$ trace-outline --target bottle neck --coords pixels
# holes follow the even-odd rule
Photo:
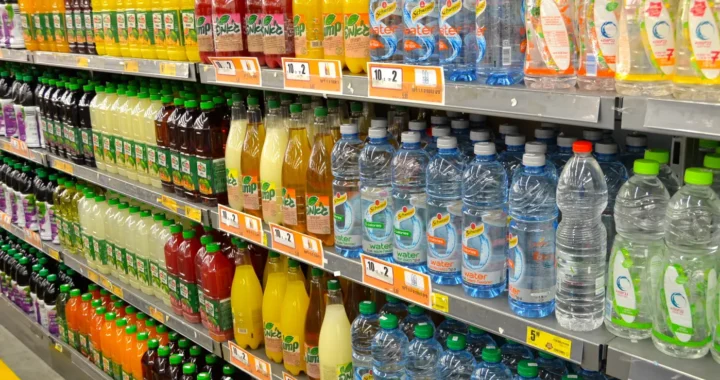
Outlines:
[[[493,155],[476,155],[476,156],[475,160],[479,162],[491,162],[496,160],[497,156],[496,154],[491,154]]]
[[[524,170],[526,173],[533,174],[539,174],[544,172],[544,167],[546,166],[524,166]]]
[[[341,290],[328,290],[328,305],[342,305],[343,303]]]
[[[406,142],[402,143],[402,149],[407,150],[416,150],[420,149],[420,144],[419,142],[415,143],[404,143]]]
[[[507,151],[512,152],[523,152],[524,150],[524,145],[507,145]]]

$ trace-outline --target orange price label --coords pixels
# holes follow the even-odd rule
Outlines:
[[[8,215],[2,212],[0,212],[0,226],[4,229],[9,231],[12,226],[11,217]]]
[[[88,67],[89,63],[89,62],[88,58],[84,57],[78,57],[77,64],[78,67]]]
[[[272,237],[272,245],[273,249],[298,258],[303,261],[308,262],[316,266],[323,267],[324,261],[324,251],[322,246],[322,242],[318,239],[271,223],[270,226]]]
[[[263,244],[264,242],[263,237],[262,222],[260,218],[246,214],[219,204],[218,209],[220,230],[252,241],[258,244]]]
[[[24,228],[24,240],[28,243],[32,245],[41,250],[42,250],[42,242],[39,234],[38,233],[26,228]]]
[[[420,66],[367,62],[368,92],[369,97],[385,99],[410,101],[431,104],[445,104],[445,92],[443,68],[435,66]]]
[[[12,152],[17,155],[27,158],[31,157],[30,156],[30,152],[29,149],[24,141],[14,138],[11,139]]]
[[[283,372],[283,380],[295,380],[297,379],[290,374],[286,372]]]
[[[428,306],[432,306],[431,297],[432,292],[430,279],[428,275],[404,267],[399,265],[389,263],[383,260],[363,254],[361,254],[361,259],[363,266],[363,272],[362,281],[366,284],[394,294],[410,301]]]
[[[225,83],[240,84],[251,86],[262,86],[262,78],[258,59],[254,57],[211,57],[210,59],[215,69],[216,81]]]
[[[72,175],[74,171],[73,164],[55,159],[53,161],[53,168],[54,168],[58,170]]]
[[[292,58],[282,58],[284,82],[285,89],[292,89],[310,91],[322,93],[333,93],[342,94],[342,71],[339,60],[306,59]]]
[[[233,341],[228,342],[231,355],[230,362],[237,367],[261,380],[272,380],[272,369],[269,363],[256,357],[256,356],[241,348]]]

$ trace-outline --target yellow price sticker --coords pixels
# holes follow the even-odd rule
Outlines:
[[[189,206],[185,206],[184,208],[185,214],[186,217],[195,221],[200,222],[202,221],[202,217],[201,212],[199,209]]]
[[[100,284],[105,288],[111,291],[112,291],[113,287],[113,285],[107,278],[103,277],[101,277],[100,280]]]
[[[177,72],[177,68],[175,64],[173,63],[160,63],[159,67],[161,75],[176,76]]]
[[[121,298],[124,298],[123,291],[124,290],[120,287],[116,285],[112,285],[111,290],[114,294]]]
[[[437,293],[432,293],[432,308],[445,313],[449,313],[449,296]]]
[[[127,72],[133,72],[135,73],[139,71],[139,66],[137,61],[130,60],[132,61],[126,61],[124,64],[124,71]]]
[[[159,201],[162,205],[170,209],[174,212],[177,212],[178,206],[177,207],[177,202],[175,200],[164,195],[163,194],[159,200]]]
[[[528,326],[527,329],[526,343],[529,345],[552,354],[561,358],[570,359],[572,346],[572,341],[532,327]]]
[[[97,273],[91,270],[88,270],[88,278],[92,281],[96,283],[100,282],[99,281],[99,277]]]
[[[88,67],[89,62],[87,57],[79,57],[77,61],[77,66],[80,67]]]
[[[63,352],[63,348],[60,344],[56,342],[55,344],[54,342],[54,346],[55,350],[56,350],[61,353]]]
[[[69,163],[62,161],[58,160],[54,160],[53,163],[53,168],[57,169],[57,170],[65,172],[72,175],[74,171],[73,165]]]
[[[61,261],[59,252],[57,250],[50,248],[48,254],[51,257],[57,261]]]
[[[166,323],[165,315],[161,311],[156,308],[152,306],[149,307],[150,316],[159,321],[162,323]]]

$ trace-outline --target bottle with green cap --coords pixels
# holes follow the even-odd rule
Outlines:
[[[430,323],[423,321],[415,325],[412,333],[414,337],[409,346],[407,352],[407,374],[409,378],[416,379],[436,379],[436,370],[438,361],[443,352],[443,347],[434,337],[434,326]]]
[[[57,334],[64,343],[69,343],[68,334],[67,320],[65,311],[66,309],[66,305],[69,300],[70,296],[70,286],[67,284],[63,284],[59,286],[59,294],[56,300],[55,306],[56,308],[56,322]]]
[[[472,374],[472,380],[512,380],[513,376],[511,371],[502,361],[502,357],[500,349],[493,345],[488,345],[482,350],[481,357],[482,360],[478,360],[478,365]]]
[[[183,355],[179,354],[171,354],[169,360],[169,369],[170,379],[181,379],[182,375],[183,367]]]
[[[483,359],[481,357],[483,349],[487,346],[497,346],[496,342],[492,336],[483,330],[474,326],[468,326],[469,331],[466,337],[467,351],[471,353],[479,363]]]
[[[537,363],[538,375],[542,380],[552,380],[554,379],[561,380],[563,376],[568,375],[568,370],[564,360],[544,351],[539,351],[537,359],[534,363]],[[520,372],[520,367],[518,367],[518,372]]]
[[[228,203],[230,207],[236,210],[243,210],[243,205],[242,178],[240,178],[241,168],[241,161],[248,122],[248,114],[242,98],[242,94],[232,94],[231,120],[225,150],[226,180],[226,187],[228,199]]]
[[[260,170],[261,192],[262,205],[261,206],[263,218],[267,223],[281,223],[283,219],[282,209],[283,203],[283,197],[281,193],[283,184],[282,171],[284,159],[289,137],[286,122],[283,117],[279,102],[273,99],[268,102],[269,110],[265,120],[266,135],[260,159]]]
[[[351,332],[351,326],[346,314],[343,302],[342,291],[338,280],[332,279],[327,282],[327,305],[320,332],[319,347],[318,352],[320,359],[320,373],[333,373],[338,375],[338,378],[344,379],[353,377],[353,356]]]
[[[78,124],[81,143],[81,152],[85,166],[95,167],[94,149],[92,132],[91,105],[93,100],[96,96],[95,87],[93,84],[88,84],[83,86],[83,93],[78,103]]]
[[[97,254],[94,249],[93,238],[91,232],[92,225],[90,221],[93,206],[95,205],[95,193],[90,189],[85,189],[83,198],[78,201],[78,218],[80,226],[80,234],[79,238],[81,246],[81,252],[86,259],[89,267],[96,270],[98,265]]]
[[[182,178],[182,188],[183,196],[194,201],[199,201],[199,194],[198,169],[196,163],[196,150],[193,148],[197,139],[194,134],[194,124],[200,115],[201,111],[197,100],[188,100],[184,102],[185,110],[182,117],[178,123],[178,132],[179,139],[177,148],[179,151],[180,167]],[[175,192],[178,193],[177,183],[175,185]]]
[[[646,149],[644,157],[646,159],[653,160],[658,162],[660,166],[658,176],[661,181],[669,192],[671,198],[683,184],[676,173],[670,168],[669,164],[670,152],[665,149]]]
[[[466,350],[466,336],[458,334],[451,334],[448,338],[446,343],[447,349],[439,358],[437,366],[437,379],[445,379],[470,378],[476,364],[474,356]]]
[[[202,274],[202,288],[197,292],[201,295],[201,318],[203,323],[209,330],[210,336],[218,342],[233,339],[233,313],[231,307],[231,301],[234,263],[220,252],[220,243],[213,243],[210,235],[204,235],[203,238],[210,242],[198,252],[198,257],[204,251],[205,256],[200,267],[196,271],[198,283]]]
[[[222,368],[222,375],[221,380],[235,380],[236,376],[236,374],[235,376],[236,371],[234,367],[228,364],[224,364]]]
[[[133,249],[135,256],[135,267],[137,275],[137,283],[142,292],[149,295],[153,294],[151,269],[150,266],[150,236],[151,228],[153,224],[151,210],[143,210],[139,213],[139,217],[135,225],[135,230],[134,234]]]
[[[6,132],[6,136],[16,137],[25,142],[29,148],[41,148],[41,142],[40,131],[38,119],[39,109],[36,104],[33,90],[35,86],[33,77],[29,75],[22,76],[23,83],[17,91],[13,99],[15,116],[17,129],[15,135]]]
[[[231,306],[234,329],[234,337],[239,347],[255,349],[263,342],[264,333],[262,316],[263,298],[263,292],[260,280],[254,270],[246,242],[234,238],[232,243],[235,247],[235,271],[231,288]],[[269,261],[266,269],[277,264]]]
[[[407,361],[407,354],[409,343],[407,336],[398,328],[398,318],[392,314],[384,314],[379,319],[380,330],[374,335],[371,345],[372,361],[373,365],[372,370],[374,376],[386,378],[403,378],[404,373]],[[463,351],[464,349],[464,336],[463,338]],[[321,340],[321,348],[323,342]],[[323,357],[321,351],[321,358]]]
[[[282,167],[282,224],[294,230],[302,233],[306,232],[305,207],[305,200],[306,174],[310,151],[310,144],[307,134],[307,124],[303,117],[301,104],[290,104],[289,139],[284,156]]]
[[[197,367],[195,363],[187,363],[182,366],[182,376],[178,378],[181,380],[196,380],[196,375]]]
[[[666,220],[666,211],[670,198],[668,192],[658,177],[660,164],[656,161],[647,159],[639,159],[634,162],[633,175],[619,190],[615,203],[615,223],[617,234],[613,243],[608,265],[605,322],[607,329],[615,335],[628,339],[641,340],[651,336],[651,325],[652,305],[651,263],[656,262],[663,255]]]
[[[243,148],[241,155],[241,162],[243,205],[243,211],[258,217],[262,217],[261,204],[262,205],[260,179],[260,164],[262,149],[264,145],[266,132],[263,120],[258,98],[250,95],[247,99],[248,108],[247,113],[247,124],[245,138]]]
[[[717,279],[718,263],[716,257],[720,242],[720,231],[716,222],[720,216],[720,201],[712,187],[713,173],[703,168],[687,168],[684,177],[685,185],[671,198],[667,208],[664,240],[666,247],[666,254],[660,256],[659,265],[652,264],[652,268],[657,270],[650,273],[654,295],[652,330],[651,338],[656,347],[662,352],[671,356],[690,359],[703,357],[712,345],[712,339],[715,326],[709,326],[710,320],[715,318],[707,318],[703,310],[717,309],[715,301],[717,296]]]
[[[339,136],[333,135],[327,122],[327,108],[318,106],[315,110],[315,119],[312,131],[309,131],[308,135],[314,134],[306,178],[307,178],[306,193],[306,221],[308,234],[321,240],[324,245],[332,246],[335,242],[333,227],[334,214],[332,183],[333,178],[332,173],[331,153],[335,142]]]

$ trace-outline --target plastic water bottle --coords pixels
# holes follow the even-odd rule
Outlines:
[[[711,187],[718,195],[720,190],[720,153],[713,153],[705,155],[703,162],[703,166],[707,169],[713,173],[713,182]]]
[[[403,63],[403,18],[402,1],[398,0],[369,0],[370,38],[370,57],[372,61],[376,62]]]
[[[575,18],[573,2],[569,0],[560,0],[547,2],[538,0],[529,0],[524,4],[525,18],[525,27],[528,37],[525,59],[524,73],[526,86],[533,88],[553,89],[574,88],[576,83],[577,56],[573,23]]]
[[[507,339],[505,344],[502,345],[500,349],[502,356],[502,363],[508,367],[513,373],[517,372],[517,368],[520,362],[524,360],[533,360],[534,358],[532,351],[528,347]]]
[[[481,142],[490,142],[491,140],[491,134],[490,130],[484,129],[474,129],[470,131],[470,141],[473,147],[476,143]]]
[[[717,252],[720,241],[720,232],[717,221],[720,216],[720,200],[711,187],[713,174],[702,168],[690,168],[685,170],[684,185],[670,200],[666,213],[665,238],[666,254],[662,256],[658,266],[658,273],[654,273],[652,278],[655,304],[653,308],[653,343],[660,351],[668,355],[686,359],[699,358],[705,355],[711,346],[711,337],[714,333],[708,323],[707,313],[711,310],[717,310],[717,305],[710,295],[717,294]]]
[[[518,365],[517,369],[517,373],[514,378],[514,380],[539,380],[538,373],[539,373],[538,369],[538,365],[536,362],[528,360],[522,360]]]
[[[702,159],[704,158],[704,155],[708,154],[715,153],[720,146],[720,142],[714,140],[700,139],[698,144],[699,148],[698,150],[700,154],[700,159],[701,159],[700,163],[702,163]]]
[[[594,371],[583,369],[581,366],[581,368],[577,373],[576,377],[570,379],[589,380],[608,380],[608,377],[603,373],[599,371]],[[567,376],[571,376],[573,375],[569,375]]]
[[[624,152],[620,155],[620,159],[627,169],[628,173],[632,176],[632,171],[635,160],[644,158],[644,154],[647,147],[647,137],[644,135],[627,135],[625,141],[626,148]]]
[[[559,179],[557,189],[557,204],[564,216],[557,229],[557,287],[555,315],[560,325],[565,328],[576,331],[590,331],[599,327],[603,321],[607,244],[607,234],[601,220],[601,215],[608,202],[608,189],[603,172],[595,159],[591,154],[592,144],[587,141],[578,141],[573,144],[574,156],[567,162]]]
[[[427,272],[427,243],[425,230],[427,221],[426,172],[430,157],[420,146],[420,133],[410,131],[402,133],[402,146],[395,154],[392,159],[393,250],[393,258],[395,262],[421,272]]]
[[[484,142],[475,144],[475,159],[469,163],[464,172],[462,185],[463,201],[462,244],[462,284],[467,295],[479,298],[491,298],[499,296],[506,288],[507,260],[507,216],[508,176],[502,164],[498,162],[494,143]]]
[[[358,258],[362,247],[362,221],[360,193],[360,176],[358,163],[363,144],[359,138],[357,126],[353,124],[345,124],[340,127],[341,138],[335,145],[332,152],[333,192],[335,242],[336,252],[345,257]]]
[[[439,1],[440,10],[439,45],[438,53],[440,65],[444,68],[445,77],[451,81],[460,81],[469,82],[477,79],[475,66],[478,53],[478,48],[475,38],[476,32],[475,15],[476,11],[475,2],[459,0]]]
[[[434,331],[435,326],[431,318],[426,314],[424,309],[417,305],[412,304],[408,308],[409,314],[399,322],[399,326],[400,330],[404,332],[411,342],[415,337],[415,328],[419,325],[425,323],[431,326],[433,331]],[[431,333],[432,336],[432,330]]]
[[[514,170],[522,164],[523,156],[525,152],[525,136],[517,134],[505,135],[505,142],[506,150],[499,154],[498,161],[502,164],[509,176],[513,175]]]
[[[525,153],[536,154],[545,156],[546,160],[545,169],[552,175],[557,178],[558,173],[556,168],[554,164],[550,159],[550,157],[547,153],[547,146],[544,142],[536,141],[531,142],[527,142],[525,145]]]
[[[662,254],[665,223],[665,213],[670,198],[667,191],[658,177],[659,165],[656,161],[642,159],[635,161],[634,174],[619,190],[614,207],[614,216],[617,232],[613,245],[609,262],[605,314],[605,325],[610,332],[623,338],[637,340],[649,338],[651,332],[652,289],[651,284],[651,263],[656,262]]]
[[[572,145],[578,139],[574,137],[562,136],[557,136],[557,145],[558,149],[557,152],[552,155],[551,158],[557,169],[558,174],[562,173],[562,171],[566,163],[573,155],[572,150]]]
[[[543,351],[539,351],[536,361],[538,370],[538,377],[542,380],[562,380],[563,376],[567,375],[568,371],[564,361],[563,360]]]
[[[405,0],[403,5],[404,41],[403,47],[404,55],[404,63],[414,65],[438,65],[438,59],[436,48],[438,41],[439,16],[440,17],[438,2],[434,0],[427,1],[423,0]]]
[[[451,318],[446,318],[443,322],[442,321],[435,331],[435,339],[442,344],[444,348],[447,348],[446,344],[448,337],[452,334],[467,335],[469,332],[468,326],[464,323]]]
[[[582,133],[582,136],[583,140],[590,141],[595,147],[595,144],[602,141],[603,139],[603,131],[598,129],[584,129]]]
[[[482,353],[486,347],[490,346],[493,347],[498,347],[495,341],[491,335],[485,332],[485,331],[474,326],[469,326],[469,332],[466,337],[466,350],[474,356],[478,363],[480,363],[482,359]]]
[[[668,191],[670,198],[678,191],[682,184],[679,178],[668,164],[670,155],[669,151],[664,149],[649,149],[645,151],[645,157],[643,158],[657,161],[660,165],[658,177]]]
[[[544,317],[551,314],[555,306],[555,233],[558,213],[555,200],[556,192],[556,179],[545,168],[545,155],[525,154],[523,158],[523,166],[513,174],[509,195],[509,213],[512,218],[508,230],[509,302],[511,310],[520,316],[534,318]]]
[[[536,141],[544,143],[547,147],[547,153],[551,155],[557,152],[558,149],[557,144],[557,138],[553,129],[549,128],[537,128],[534,132],[534,136]]]
[[[413,332],[414,338],[410,343],[407,354],[407,366],[406,368],[408,380],[432,380],[436,379],[437,370],[436,369],[439,359],[443,353],[443,346],[433,337],[433,325],[426,322],[421,322],[414,326]]]
[[[385,296],[386,302],[382,307],[380,311],[380,315],[392,314],[396,316],[399,321],[403,320],[408,314],[408,307],[404,302],[397,298],[388,294]]]
[[[432,115],[430,119],[431,121],[431,128],[438,127],[449,127],[450,123],[448,117],[440,115]]]
[[[416,132],[420,134],[420,144],[423,149],[433,140],[427,133],[427,126],[425,120],[414,120],[409,122],[408,127],[409,131]]]
[[[456,334],[451,334],[446,341],[447,349],[440,357],[437,366],[437,379],[446,380],[469,380],[476,364],[475,358],[470,353],[466,351],[466,339],[464,335]]]
[[[495,346],[487,346],[482,351],[482,361],[478,360],[478,365],[472,375],[471,380],[512,380],[512,373],[508,367],[501,362],[502,355],[500,350]]]
[[[519,130],[516,125],[504,124],[499,124],[499,132],[495,139],[496,149],[498,153],[504,151],[506,147],[505,142],[505,136],[512,134],[519,134]]]
[[[359,305],[359,309],[360,313],[352,323],[351,328],[352,354],[352,359],[353,369],[356,378],[362,378],[370,372],[373,366],[371,349],[372,341],[376,333],[380,330],[379,323],[379,318],[376,312],[376,306],[374,302],[370,301],[362,301]]]
[[[380,329],[373,337],[371,346],[373,369],[373,376],[382,379],[405,379],[405,370],[409,343],[408,339],[404,333],[398,329],[398,318],[391,314],[380,316]]]
[[[462,213],[462,184],[464,165],[464,161],[457,147],[456,137],[440,137],[437,142],[438,152],[430,161],[427,171],[427,190],[428,220],[427,224],[428,266],[428,271],[433,282],[444,285],[457,285],[462,282],[461,273],[462,260],[461,243]]]
[[[485,128],[485,124],[488,118],[484,115],[474,114],[470,114],[469,117],[470,125],[471,129],[484,128]]]
[[[473,147],[470,141],[470,129],[468,120],[460,119],[456,119],[451,121],[451,135],[456,137],[461,151],[468,159],[472,159],[474,156],[473,151]]]
[[[524,18],[521,2],[508,0],[477,1],[475,14],[476,32],[476,40],[478,47],[478,53],[476,71],[478,80],[482,83],[497,86],[508,86],[522,82],[523,76],[525,33],[517,33],[524,28]]]
[[[437,146],[437,140],[442,137],[450,136],[450,127],[439,126],[441,127],[432,127],[431,129],[432,137],[432,141],[427,144],[425,148],[424,148],[430,157],[432,158],[436,155],[438,151]]]
[[[391,183],[392,173],[391,162],[395,150],[388,141],[386,130],[377,128],[369,130],[369,141],[362,150],[359,157],[361,206],[363,221],[362,247],[363,253],[391,261],[393,252],[392,209]]]
[[[620,188],[627,180],[629,176],[625,165],[619,161],[617,153],[617,145],[613,143],[598,143],[595,145],[596,159],[601,168],[604,175],[607,189],[607,204],[602,214],[602,222],[606,229],[607,239],[608,259],[612,242],[615,236],[615,225],[613,215],[613,211],[616,197]]]

